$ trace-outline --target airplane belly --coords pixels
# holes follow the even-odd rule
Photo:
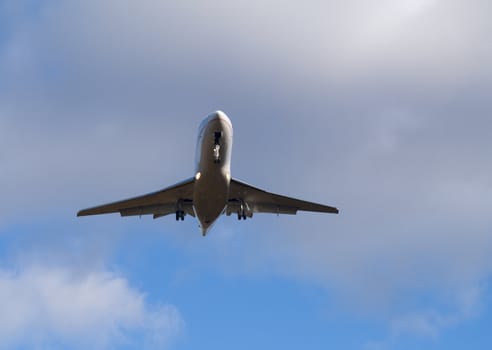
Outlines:
[[[229,183],[227,176],[226,176],[219,171],[206,174],[202,174],[195,182],[194,187],[194,196],[193,200],[195,212],[197,217],[200,222],[201,227],[204,233],[210,227],[221,214],[223,212],[227,202]]]

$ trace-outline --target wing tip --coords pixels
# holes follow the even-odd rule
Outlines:
[[[98,207],[94,208],[84,209],[77,212],[77,217],[86,216],[96,215],[101,214],[110,213],[108,212],[101,212],[96,210],[97,208]]]

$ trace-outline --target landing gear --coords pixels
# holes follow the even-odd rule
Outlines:
[[[183,210],[177,210],[176,213],[176,221],[180,221],[178,220],[184,221],[185,213]]]
[[[237,213],[238,219],[239,220],[246,220],[247,217],[252,217],[252,213],[246,203],[242,202]]]
[[[220,163],[220,145],[215,145],[213,151],[214,159],[214,163],[216,164]]]
[[[214,144],[216,145],[220,145],[220,139],[222,136],[222,132],[218,131],[220,132],[214,132]]]
[[[218,131],[214,132],[214,145],[213,152],[214,162],[215,164],[219,164],[220,162],[220,140],[222,136],[222,132],[219,131],[217,132]]]

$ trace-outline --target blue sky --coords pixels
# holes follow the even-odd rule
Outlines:
[[[182,1],[177,4],[160,1],[36,1],[2,0],[0,8],[0,348],[211,349],[266,347],[322,349],[333,347],[348,349],[490,349],[492,249],[492,167],[490,161],[492,118],[492,60],[490,6],[487,0],[324,1]],[[222,217],[205,239],[192,218],[179,223],[172,218],[121,218],[116,215],[76,218],[79,209],[160,189],[193,175],[197,127],[207,113],[219,109],[226,112],[234,125],[233,176],[271,191],[337,206],[342,210],[340,216],[302,213],[296,216],[257,216],[240,224],[234,217]]]

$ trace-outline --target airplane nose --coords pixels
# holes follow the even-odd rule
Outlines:
[[[232,123],[228,117],[225,113],[219,110],[215,111],[215,112],[208,114],[206,118],[202,121],[199,127],[200,131],[204,129],[209,122],[214,121],[219,121],[223,124],[228,125],[229,129],[233,130],[232,129]]]
[[[231,124],[231,122],[227,115],[222,111],[219,110],[214,112],[209,115],[209,118],[213,119],[217,119],[225,122],[229,124]]]

